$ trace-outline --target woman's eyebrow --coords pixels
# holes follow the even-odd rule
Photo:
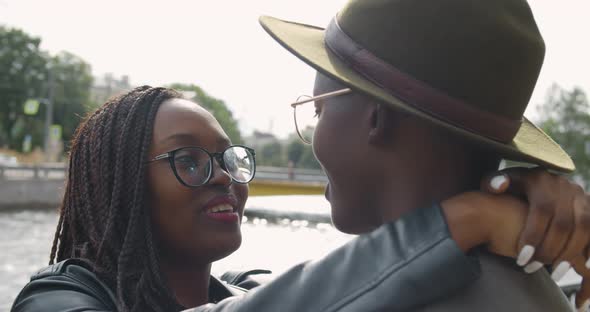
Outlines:
[[[199,146],[200,141],[196,136],[186,133],[174,133],[165,138],[161,142],[162,144],[172,142],[180,142],[184,144],[187,143],[194,145]],[[224,147],[231,145],[232,143],[230,139],[226,137],[221,137],[216,140],[216,144],[219,146]]]
[[[182,141],[187,141],[191,142],[198,141],[196,137],[190,134],[184,133],[175,133],[161,140],[161,143],[166,143],[170,141],[177,141],[175,142]]]
[[[217,144],[220,146],[227,146],[232,145],[232,143],[230,139],[226,137],[222,137],[217,140]]]

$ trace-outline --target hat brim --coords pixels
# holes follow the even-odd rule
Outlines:
[[[328,50],[324,43],[324,29],[309,25],[285,21],[267,16],[261,16],[260,21],[263,28],[277,41],[290,52],[321,73],[339,81],[355,90],[365,93],[393,106],[452,131],[479,145],[487,147],[497,152],[501,156],[507,159],[537,164],[547,168],[562,172],[571,172],[576,169],[573,161],[563,149],[540,129],[527,119],[523,117],[523,123],[511,143],[504,144],[468,131],[436,118],[405,103],[368,80],[350,68],[335,55]]]

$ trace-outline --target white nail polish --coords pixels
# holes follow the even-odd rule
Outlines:
[[[500,190],[500,188],[507,180],[505,176],[503,175],[498,175],[494,177],[493,177],[490,182],[490,186],[495,190]]]
[[[577,312],[587,312],[589,307],[590,307],[590,300],[586,300],[581,306],[578,310],[577,308]]]
[[[590,269],[590,257],[586,262],[585,264],[586,268]]]
[[[571,267],[571,265],[570,263],[566,261],[563,261],[558,264],[558,265],[554,270],[551,276],[552,279],[557,282],[558,281],[564,276]]]
[[[534,254],[535,250],[534,246],[529,245],[525,245],[520,252],[517,259],[517,263],[519,266],[523,266],[527,264],[530,261]]]
[[[533,261],[525,266],[524,268],[524,272],[528,274],[531,274],[537,271],[541,268],[543,267],[543,263],[537,261]]]

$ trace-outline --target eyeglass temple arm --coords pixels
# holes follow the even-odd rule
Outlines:
[[[148,161],[149,162],[157,161],[163,159],[167,158],[171,156],[171,153],[169,152],[155,156],[152,160]]]
[[[293,107],[306,103],[313,101],[324,99],[331,97],[340,95],[352,92],[353,91],[349,88],[344,88],[346,89],[342,89],[334,91],[319,95],[320,96],[311,97],[307,99],[295,102],[289,105]]]

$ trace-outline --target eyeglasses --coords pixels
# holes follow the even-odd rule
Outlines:
[[[293,108],[294,120],[297,133],[300,138],[304,143],[311,144],[315,127],[316,127],[319,115],[315,105],[301,105],[306,103],[313,102],[317,100],[322,100],[341,95],[347,94],[353,91],[348,88],[337,90],[312,97],[305,95],[299,96],[294,103],[290,104]]]
[[[213,175],[213,159],[216,159],[222,169],[228,173],[233,182],[244,184],[249,183],[254,177],[256,168],[255,159],[255,151],[248,147],[240,145],[231,145],[222,152],[216,153],[211,153],[200,147],[184,147],[165,153],[159,155],[147,162],[152,162],[168,158],[171,168],[177,179],[180,183],[188,187],[197,187],[207,184]]]

